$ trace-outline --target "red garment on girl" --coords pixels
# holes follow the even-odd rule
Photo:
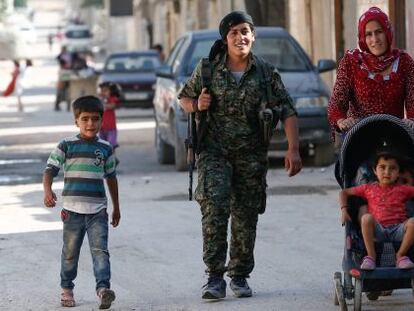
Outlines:
[[[376,221],[383,226],[387,226],[402,223],[408,219],[405,206],[407,200],[413,197],[414,193],[414,186],[396,184],[384,187],[375,182],[371,184],[365,184],[352,188],[354,195],[367,199],[368,205],[368,212],[373,215]]]
[[[116,108],[112,109],[105,109],[104,111],[102,124],[101,129],[107,130],[111,130],[116,129],[116,121],[115,110]],[[107,100],[106,103],[118,105],[119,101],[118,97],[114,96],[110,96]]]
[[[3,91],[2,96],[4,96],[6,97],[10,95],[14,92],[16,85],[17,79],[20,72],[19,66],[18,68],[16,65],[12,73],[12,79],[9,83],[5,90]]]

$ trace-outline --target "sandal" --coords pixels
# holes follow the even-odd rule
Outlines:
[[[401,256],[397,261],[396,267],[400,269],[410,269],[414,268],[414,264],[410,259],[408,256]]]
[[[71,290],[63,290],[61,294],[61,306],[64,307],[75,307],[76,304],[74,298],[73,291]]]
[[[375,259],[370,256],[365,256],[362,261],[360,268],[363,270],[374,270],[376,267]]]
[[[100,297],[99,309],[106,309],[110,308],[112,303],[115,299],[115,292],[107,288],[102,288],[97,291],[97,292],[99,299]]]

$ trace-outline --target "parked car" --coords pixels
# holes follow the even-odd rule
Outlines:
[[[70,24],[64,29],[62,41],[62,45],[66,46],[69,51],[76,52],[83,52],[88,51],[91,49],[93,37],[88,25],[80,24]]]
[[[320,73],[334,69],[336,65],[333,60],[319,60],[316,68],[298,43],[285,29],[277,27],[256,27],[256,39],[253,45],[253,50],[256,55],[261,56],[277,68],[286,87],[293,99],[298,113],[300,145],[302,155],[309,158],[311,163],[318,166],[332,163],[334,159],[334,151],[330,141],[330,132],[326,110],[330,94],[329,89],[319,76]],[[187,169],[185,147],[184,142],[187,135],[187,115],[180,107],[177,98],[177,94],[194,69],[200,58],[207,56],[214,41],[219,38],[218,32],[213,30],[201,30],[187,33],[177,40],[165,64],[157,72],[157,80],[155,90],[154,103],[156,125],[155,132],[157,156],[159,163],[175,163],[177,171]],[[273,135],[269,149],[270,155],[278,150],[287,150],[287,140],[280,124],[278,131]]]
[[[153,50],[144,50],[142,51],[135,51],[115,53],[109,55],[105,62],[100,78],[98,80],[98,84],[100,83],[109,81],[118,83],[122,88],[123,99],[120,107],[152,107],[152,103],[154,94],[154,89],[153,89],[156,79],[155,71],[161,64],[158,53]]]

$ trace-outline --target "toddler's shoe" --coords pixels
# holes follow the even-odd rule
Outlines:
[[[376,267],[375,259],[370,256],[365,256],[362,261],[360,268],[363,270],[374,270]]]
[[[61,298],[61,306],[64,307],[75,307],[76,304],[74,299],[73,290],[71,289],[62,289]]]
[[[410,259],[408,256],[401,256],[397,261],[397,265],[396,263],[397,268],[402,269],[410,269],[414,268],[414,264]]]
[[[114,291],[107,288],[101,288],[97,290],[97,294],[99,298],[99,309],[106,309],[110,308],[112,303],[115,299],[115,295]]]

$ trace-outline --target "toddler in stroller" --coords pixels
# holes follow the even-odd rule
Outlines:
[[[377,153],[373,162],[373,170],[378,182],[361,185],[341,190],[339,199],[342,213],[342,223],[352,220],[348,212],[348,201],[350,196],[356,196],[364,198],[368,203],[368,212],[361,215],[358,220],[360,225],[367,254],[362,260],[361,269],[366,270],[374,270],[376,267],[376,254],[374,240],[377,242],[401,242],[401,245],[396,254],[396,266],[401,269],[409,269],[414,268],[414,264],[406,255],[408,251],[414,243],[414,218],[408,218],[405,206],[406,201],[410,198],[414,197],[414,187],[409,185],[399,184],[398,181],[403,165],[401,158],[394,151],[384,149]]]
[[[409,198],[414,197],[414,187],[406,185],[397,185],[400,171],[404,165],[400,160],[399,155],[410,157],[414,156],[414,134],[400,119],[387,115],[375,115],[362,120],[347,133],[341,151],[335,170],[337,181],[344,190],[341,191],[340,200],[345,231],[345,245],[343,261],[343,284],[341,271],[334,274],[335,294],[335,304],[340,305],[341,310],[347,310],[346,299],[354,299],[354,310],[361,310],[362,300],[362,292],[375,292],[403,288],[412,288],[414,276],[412,246],[414,242],[414,219],[409,219],[404,202]],[[361,166],[365,166],[373,154],[377,154],[373,163],[374,173],[378,179],[377,183],[361,185],[355,184],[357,174]],[[377,152],[385,142],[393,151]],[[368,210],[361,213],[360,209],[366,203],[361,198],[365,198],[368,202]],[[389,208],[395,205],[396,211]]]

